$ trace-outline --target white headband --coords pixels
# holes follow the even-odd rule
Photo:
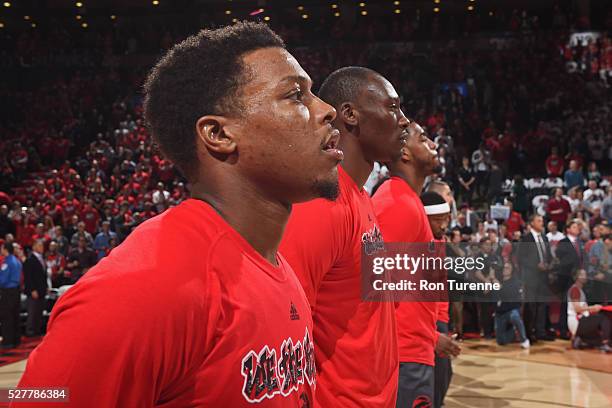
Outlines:
[[[442,204],[430,205],[424,206],[426,214],[429,215],[436,215],[441,214],[450,213],[450,206],[446,202]]]

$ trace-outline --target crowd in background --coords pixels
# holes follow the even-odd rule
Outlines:
[[[317,83],[335,68],[347,65],[367,65],[389,78],[401,95],[405,113],[424,126],[437,144],[442,170],[435,178],[448,182],[455,194],[457,205],[449,241],[464,244],[489,242],[493,251],[504,259],[512,256],[507,246],[523,239],[531,214],[543,215],[552,251],[567,233],[566,225],[579,225],[578,243],[584,255],[581,266],[592,281],[610,268],[610,224],[612,220],[612,188],[609,183],[612,158],[612,96],[609,80],[592,70],[577,73],[566,70],[568,23],[566,17],[555,12],[553,26],[561,30],[538,32],[538,20],[516,11],[507,21],[520,35],[492,49],[459,49],[450,44],[424,52],[396,46],[383,47],[374,41],[381,31],[373,24],[355,34],[337,26],[331,36],[359,34],[373,43],[294,47],[302,31],[280,27],[279,33],[287,39],[290,49]],[[170,47],[182,35],[148,30],[135,37],[108,32],[89,33],[85,40],[59,31],[47,38],[34,33],[22,34],[5,52],[4,67],[35,71],[42,63],[61,67],[60,73],[52,71],[35,83],[0,84],[0,95],[11,102],[0,123],[0,239],[5,243],[14,243],[15,256],[25,262],[34,246],[41,243],[48,288],[72,284],[124,240],[137,225],[188,198],[188,187],[173,165],[156,150],[143,123],[140,92],[144,71],[119,65],[114,56],[137,53],[147,43],[153,52]],[[420,28],[416,19],[412,25],[390,25],[384,38],[403,41]],[[493,334],[492,309],[473,311],[478,318],[472,329],[488,336]],[[599,40],[597,52],[606,52],[611,43],[606,36]],[[61,47],[51,58],[46,42],[55,40]],[[463,334],[463,321],[456,322],[455,330]],[[511,211],[496,213],[503,207]],[[427,30],[435,30],[435,22]]]

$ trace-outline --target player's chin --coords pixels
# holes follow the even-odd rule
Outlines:
[[[293,185],[294,195],[293,203],[297,203],[309,201],[315,199],[322,198],[330,200],[335,200],[339,194],[338,173],[337,165],[323,169],[325,170],[314,171],[308,174],[304,174],[304,177],[299,179],[302,181],[299,185]]]
[[[339,184],[338,180],[337,169],[336,171],[335,177],[332,177],[317,179],[312,183],[311,189],[316,198],[321,198],[333,201],[337,199],[339,195]]]

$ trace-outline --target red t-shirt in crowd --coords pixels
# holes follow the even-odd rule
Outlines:
[[[99,213],[95,208],[88,205],[84,205],[80,213],[81,219],[85,224],[86,231],[93,235],[96,231],[99,218]]]
[[[563,158],[557,155],[551,155],[546,159],[545,165],[546,163],[546,170],[549,175],[552,176],[560,177],[563,173],[564,166],[564,162]]]
[[[569,202],[563,198],[559,200],[553,197],[547,201],[547,214],[550,220],[552,220],[558,223],[560,222],[565,223],[568,217],[571,212],[571,206]],[[553,214],[550,212],[561,209],[563,211],[555,214]]]
[[[507,238],[511,239],[514,232],[519,230],[523,227],[525,223],[522,218],[521,214],[516,211],[511,211],[510,217],[506,220],[507,232]]]
[[[336,201],[319,199],[294,206],[280,249],[298,276],[312,307],[314,326],[315,348],[318,376],[315,407],[395,407],[399,366],[395,330],[394,304],[390,302],[362,302],[361,297],[361,259],[362,243],[374,248],[383,243],[369,195],[363,188],[359,188],[351,178],[342,168],[338,166],[340,194]]]
[[[35,226],[29,223],[24,226],[22,221],[18,222],[20,223],[16,223],[16,230],[15,239],[21,246],[26,247],[31,247],[33,243],[33,237],[36,231]]]
[[[282,256],[277,255],[278,266],[274,267],[261,256],[206,203],[191,199],[140,225],[123,243],[104,258],[58,301],[53,310],[47,335],[30,356],[19,387],[68,387],[70,403],[61,406],[92,407],[279,407],[313,406],[316,371],[312,338],[312,321],[308,301],[295,275]]]
[[[65,223],[71,219],[71,217],[79,211],[80,205],[79,201],[75,197],[71,200],[66,198],[61,200],[60,205],[63,208],[62,215]]]
[[[392,177],[380,186],[373,198],[373,202],[379,224],[386,242],[402,242],[429,243],[434,239],[425,210],[419,197],[405,181],[398,177]],[[399,357],[399,361],[417,363],[433,366],[435,357],[434,352],[439,334],[436,329],[437,309],[437,302],[427,302],[407,301],[399,303],[396,310]]]

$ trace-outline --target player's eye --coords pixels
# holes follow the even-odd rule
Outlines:
[[[290,95],[289,93],[288,99],[291,99],[297,101],[302,101],[302,100],[304,96],[304,92],[300,89],[295,89]]]

